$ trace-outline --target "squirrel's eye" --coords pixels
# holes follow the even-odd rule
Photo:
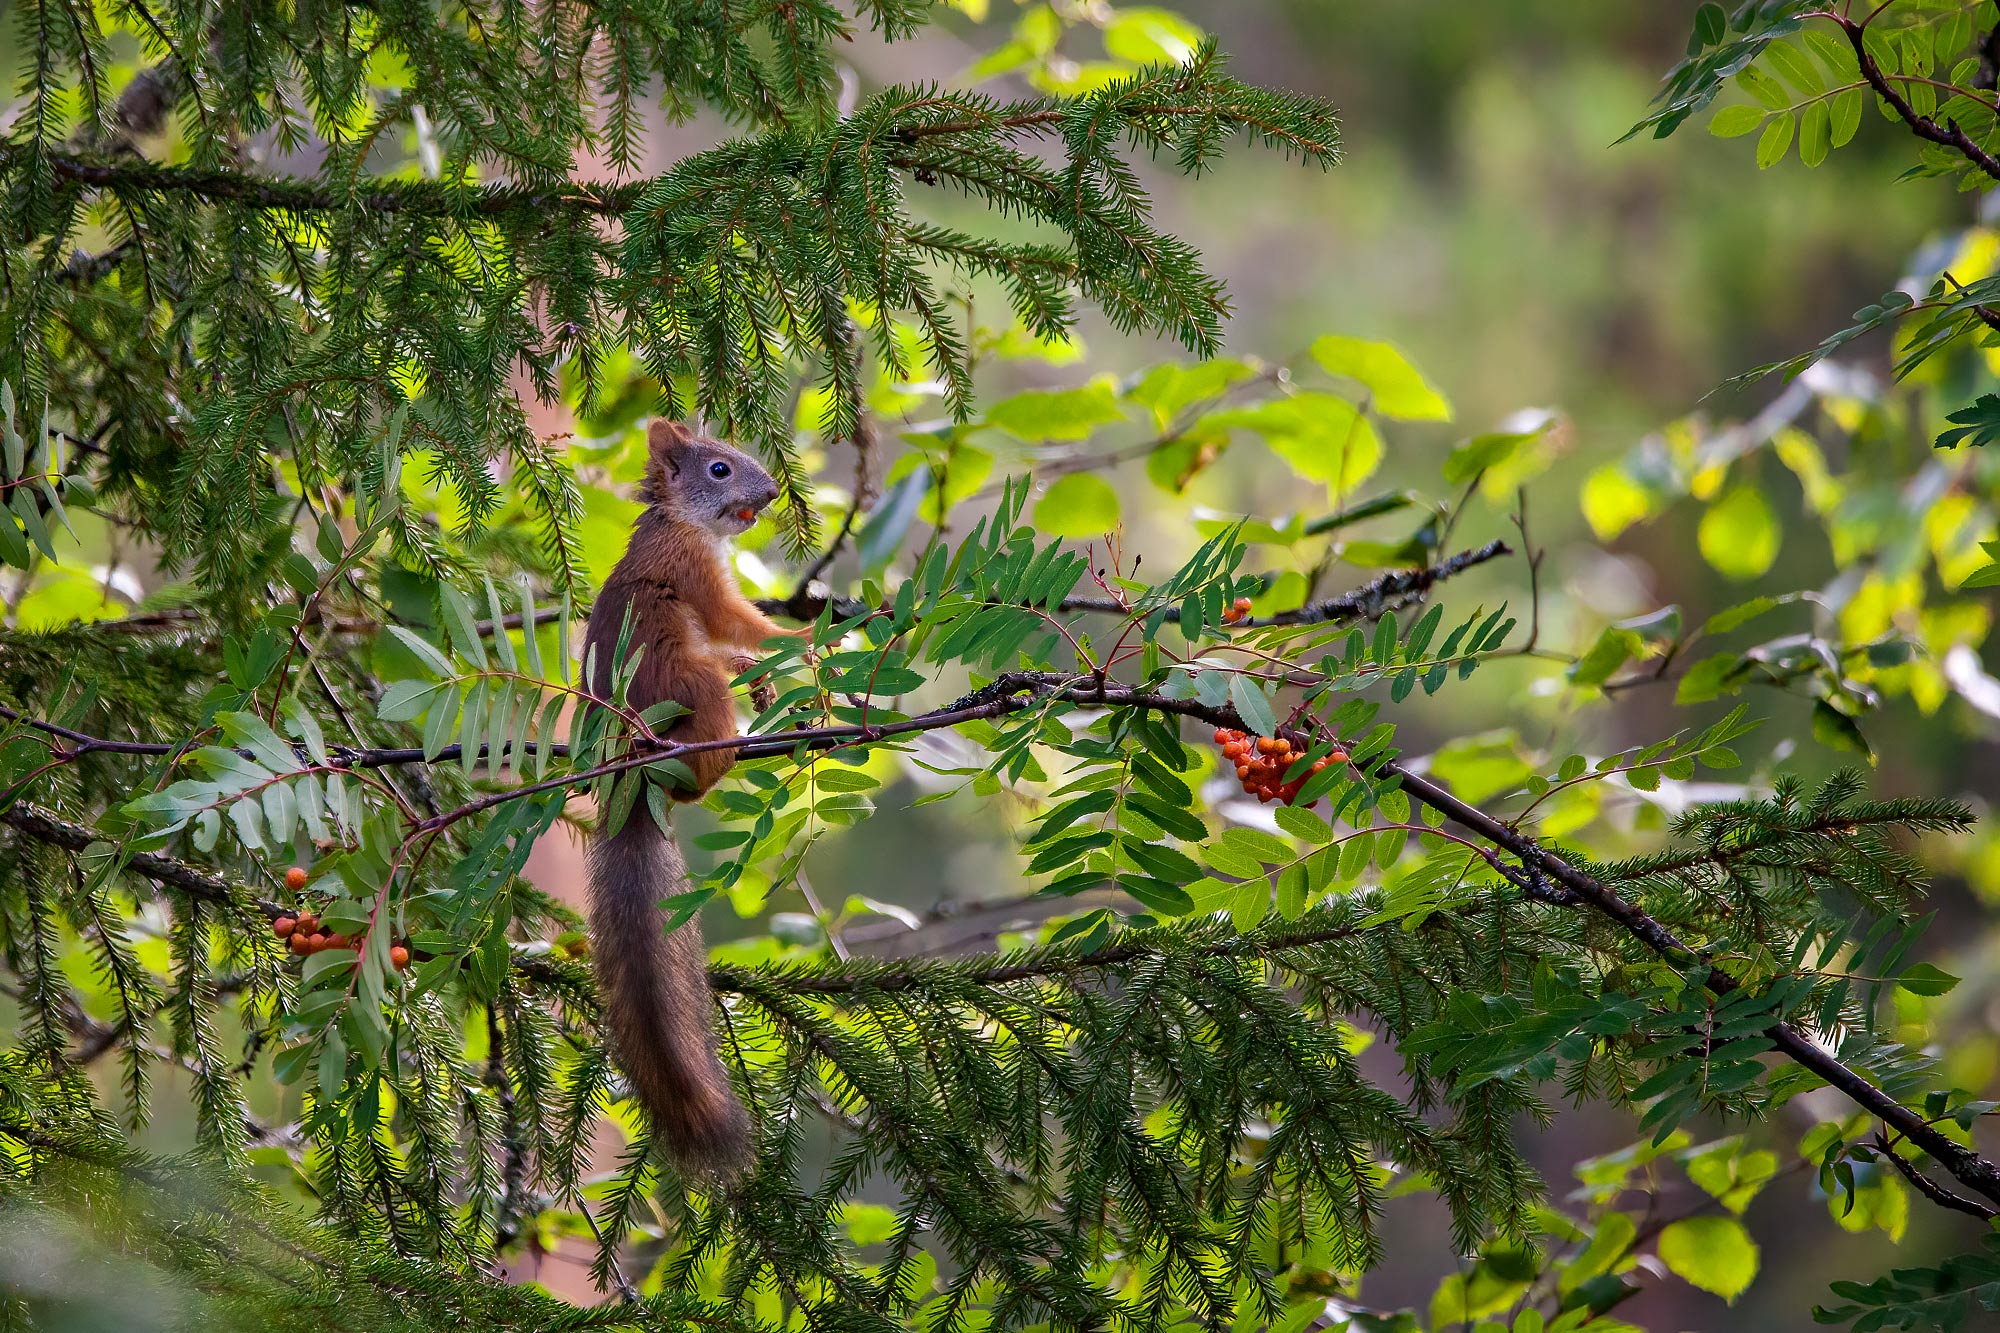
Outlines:
[[[726,462],[717,461],[710,464],[709,470],[711,475],[717,479],[727,479],[731,474],[731,469]]]

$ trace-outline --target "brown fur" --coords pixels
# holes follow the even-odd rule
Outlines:
[[[645,646],[626,698],[635,711],[670,698],[691,710],[669,723],[665,735],[680,742],[719,741],[737,733],[730,679],[754,659],[743,651],[784,632],[744,598],[722,560],[725,535],[748,525],[736,515],[765,506],[777,492],[767,473],[750,457],[674,422],[655,421],[650,429],[645,510],[637,521],[630,546],[603,586],[591,614],[585,660],[594,661],[592,690],[606,696],[622,623],[630,615],[628,655]],[[657,827],[641,801],[615,836],[596,840],[589,853],[590,921],[598,981],[621,1063],[663,1146],[685,1171],[725,1178],[741,1168],[749,1153],[749,1120],[717,1056],[703,942],[693,920],[670,934],[662,932],[658,901],[685,888],[685,870],[677,849]],[[687,755],[695,787],[674,792],[676,800],[698,800],[725,775],[736,757],[733,748]],[[718,460],[730,470],[723,480],[708,473]]]

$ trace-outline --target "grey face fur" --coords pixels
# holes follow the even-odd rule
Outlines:
[[[757,514],[778,496],[778,486],[756,459],[724,442],[696,435],[676,423],[656,423],[651,439],[653,457],[648,479],[650,500],[675,510],[678,515],[723,537],[736,536],[754,525]]]

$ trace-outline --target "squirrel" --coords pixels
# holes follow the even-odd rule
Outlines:
[[[773,623],[740,593],[724,561],[724,541],[747,530],[779,491],[770,474],[747,454],[674,421],[654,420],[649,429],[641,512],[627,551],[608,576],[593,607],[585,640],[592,694],[609,698],[615,648],[629,614],[628,655],[644,645],[625,700],[635,712],[669,699],[689,710],[670,721],[667,738],[685,743],[721,740],[736,734],[731,679],[758,660],[744,650],[788,632]],[[594,836],[588,851],[589,922],[596,975],[619,1062],[668,1154],[682,1170],[698,1176],[726,1179],[741,1168],[749,1156],[750,1121],[718,1057],[704,947],[696,921],[664,933],[659,901],[685,888],[685,864],[674,842],[638,807],[615,834]],[[736,750],[717,748],[686,755],[694,783],[672,793],[678,801],[698,801],[733,766]]]

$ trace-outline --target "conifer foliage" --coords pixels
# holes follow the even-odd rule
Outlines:
[[[930,3],[369,4],[275,8],[24,0],[12,14],[31,72],[0,154],[5,305],[0,317],[0,554],[16,615],[0,649],[0,1229],[37,1238],[28,1263],[0,1254],[0,1322],[38,1328],[84,1309],[68,1269],[98,1263],[128,1280],[84,1313],[241,1327],[880,1329],[1285,1327],[1352,1316],[1393,1197],[1433,1195],[1468,1266],[1456,1297],[1521,1305],[1519,1327],[1612,1328],[1640,1237],[1553,1211],[1515,1136],[1567,1096],[1629,1105],[1643,1133],[1622,1171],[1672,1152],[1726,1204],[1762,1187],[1739,1143],[1697,1153],[1684,1127],[1705,1116],[1752,1122],[1816,1089],[1853,1103],[1801,1159],[1852,1210],[1893,1171],[1932,1203],[1988,1221],[2000,1212],[2000,1172],[1968,1132],[1992,1108],[1900,1038],[1892,996],[1948,990],[1952,977],[1914,961],[1924,877],[1908,839],[1963,830],[1964,808],[1788,779],[1680,814],[1650,851],[1613,861],[1558,841],[1604,790],[1650,794],[1739,766],[1747,709],[1612,754],[1405,755],[1397,720],[1497,662],[1547,656],[1524,502],[1509,540],[1452,544],[1489,473],[1547,467],[1548,425],[1468,439],[1445,460],[1435,504],[1402,489],[1355,499],[1403,422],[1449,420],[1445,397],[1390,346],[1328,336],[1292,367],[1218,356],[1225,295],[1191,248],[1154,223],[1137,158],[1196,174],[1237,139],[1330,166],[1338,137],[1327,105],[1237,83],[1209,40],[1071,93],[1011,101],[944,87],[888,87],[844,103],[838,53],[861,25],[896,43],[934,18]],[[641,412],[688,413],[764,454],[787,494],[765,543],[766,609],[812,626],[742,675],[772,688],[700,818],[675,820],[699,870],[665,914],[805,905],[711,972],[724,1060],[755,1121],[756,1161],[738,1180],[683,1180],[654,1148],[608,1049],[576,913],[521,875],[535,844],[565,822],[666,818],[689,748],[624,693],[644,644],[622,644],[606,695],[586,691],[574,630],[629,518]],[[876,791],[912,773],[936,800],[1010,798],[1021,813],[1019,924],[996,955],[886,958],[851,950],[842,933],[862,918],[934,925],[899,902],[814,897],[814,850],[861,834]],[[1096,434],[1118,422],[1162,493],[1252,442],[1341,504],[1313,519],[1206,521],[1178,566],[1125,551]],[[981,357],[1052,354],[1086,306],[1121,330],[1170,335],[1201,360],[980,405],[971,391]],[[1563,664],[1568,687],[1609,693],[1779,605],[1765,598],[1683,633],[1677,612],[1611,628]],[[1401,540],[1351,544],[1385,572],[1344,592],[1252,556],[1414,518]],[[577,1305],[502,1279],[512,1255],[580,1243],[604,1301]],[[1979,1256],[1847,1293],[1848,1317],[1883,1318],[1991,1265]],[[726,140],[644,177],[644,116],[725,118]],[[1525,556],[1528,608],[1437,601],[1458,579]],[[123,559],[163,572],[143,606],[80,609]],[[991,482],[993,435],[1077,445]],[[532,434],[520,382],[585,423],[568,446]],[[1742,1275],[1742,1250],[1673,1269],[1720,1292]],[[895,411],[908,449],[882,471],[875,421]],[[1004,298],[1008,328],[974,320],[971,293]],[[79,569],[79,527],[118,554]],[[1773,684],[1826,690],[1812,664]]]

